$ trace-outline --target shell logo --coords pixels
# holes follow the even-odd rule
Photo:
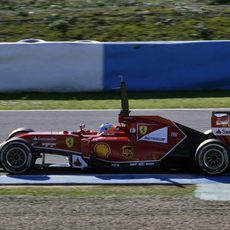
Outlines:
[[[109,154],[110,154],[111,150],[108,144],[106,143],[99,143],[95,145],[94,149],[95,153],[98,157],[107,158],[108,158]]]

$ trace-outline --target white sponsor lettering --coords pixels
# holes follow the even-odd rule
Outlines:
[[[111,166],[114,167],[120,167],[120,164],[116,163],[112,163]]]
[[[168,141],[168,127],[164,127],[164,128],[159,129],[152,132],[140,138],[140,140],[153,142],[162,143],[167,143]]]
[[[214,135],[219,136],[230,136],[230,128],[212,128],[212,131]]]
[[[150,162],[145,164],[147,166],[154,166],[156,164],[154,162]]]
[[[42,146],[47,147],[48,149],[48,147],[52,148],[56,146],[56,143],[50,143],[46,142],[48,143],[42,143]]]
[[[129,166],[142,166],[140,167],[145,166],[153,166],[157,163],[153,162],[133,162],[129,164],[131,165]]]
[[[48,141],[49,142],[56,141],[56,138],[52,137],[35,137],[34,136],[33,141]]]

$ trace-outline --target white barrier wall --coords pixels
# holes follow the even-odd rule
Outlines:
[[[15,91],[47,91],[51,92],[80,91],[99,91],[103,90],[103,48],[101,43],[83,42],[43,42],[31,43],[20,42],[16,43],[0,43],[0,92]]]

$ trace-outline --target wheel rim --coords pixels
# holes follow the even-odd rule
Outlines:
[[[221,150],[217,149],[212,149],[208,150],[208,151],[204,153],[204,163],[206,167],[212,170],[216,170],[218,169],[224,164],[225,160],[224,154]]]
[[[6,154],[6,161],[9,166],[16,169],[23,167],[26,163],[27,159],[27,155],[26,151],[21,148],[17,147],[10,149]]]

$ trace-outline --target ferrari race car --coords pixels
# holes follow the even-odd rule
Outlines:
[[[18,174],[26,172],[34,166],[38,158],[43,157],[47,154],[64,155],[69,159],[69,167],[78,170],[95,170],[99,169],[107,172],[111,171],[146,170],[152,171],[162,169],[166,170],[183,169],[198,169],[207,174],[216,175],[224,173],[227,169],[229,165],[230,121],[230,112],[212,112],[212,130],[203,133],[159,116],[134,116],[130,115],[125,82],[121,80],[121,110],[118,119],[119,125],[103,124],[98,131],[89,130],[85,130],[82,125],[78,131],[40,132],[36,132],[30,129],[26,129],[22,128],[14,130],[0,146],[0,153],[1,165],[6,172],[13,174]],[[43,158],[43,165],[45,161]]]

